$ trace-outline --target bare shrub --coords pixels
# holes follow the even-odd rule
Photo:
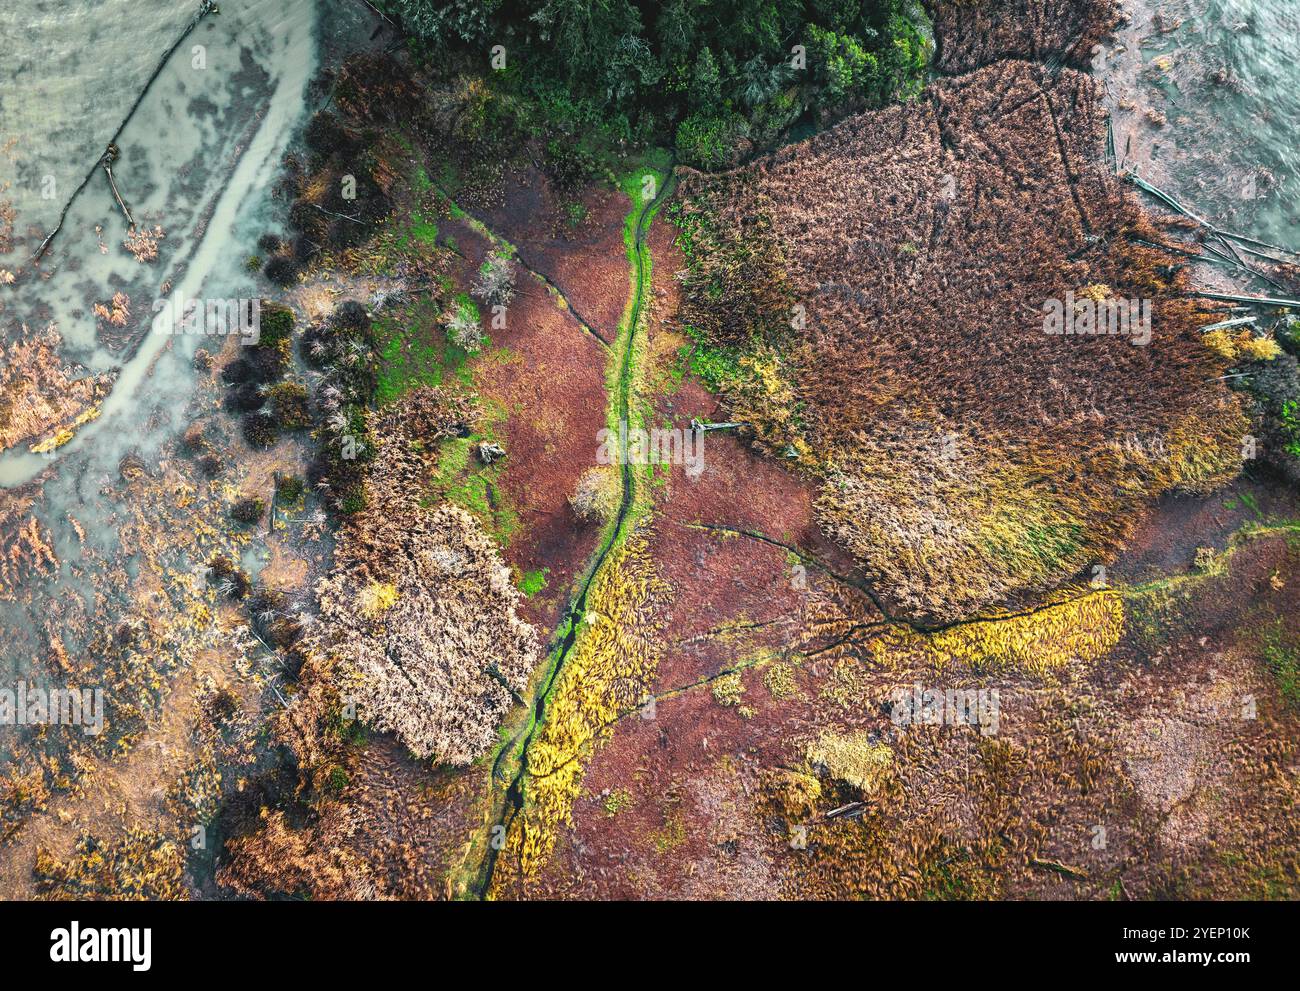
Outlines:
[[[479,271],[478,277],[474,287],[474,293],[490,306],[509,304],[515,295],[516,266],[514,261],[507,253],[494,249],[487,256]]]
[[[593,466],[585,471],[580,477],[569,501],[576,515],[583,521],[601,523],[612,519],[617,510],[620,491],[616,466]]]
[[[447,337],[455,345],[470,353],[478,352],[482,345],[482,333],[478,315],[470,304],[460,303],[455,306],[447,318]]]

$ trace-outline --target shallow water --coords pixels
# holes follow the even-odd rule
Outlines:
[[[65,356],[94,372],[119,366],[122,370],[98,420],[82,428],[75,439],[48,458],[17,450],[0,457],[0,486],[11,487],[33,479],[55,460],[89,456],[106,469],[131,449],[148,458],[176,421],[194,379],[188,364],[201,339],[150,332],[156,301],[178,290],[190,299],[255,297],[255,285],[241,267],[256,236],[254,221],[267,210],[267,193],[294,127],[305,109],[304,91],[316,64],[317,5],[310,0],[237,0],[201,21],[168,62],[119,139],[115,178],[139,225],[164,229],[156,262],[143,263],[120,247],[128,229],[101,171],[72,203],[62,230],[39,265],[40,281],[21,281],[3,316],[10,336],[22,322],[34,327],[53,320],[65,340]],[[94,162],[136,94],[115,95],[96,115],[109,121],[100,128],[84,120],[84,108],[76,102],[47,114],[53,121],[74,113],[82,124],[50,124],[48,134],[60,160],[80,156],[71,174]],[[130,297],[131,321],[108,345],[90,307],[120,291]],[[188,8],[184,19],[148,36],[162,51],[134,62],[130,79],[139,89],[194,14]],[[18,196],[19,217],[48,231],[57,221],[57,211],[28,197]],[[63,27],[43,24],[24,34],[37,54],[56,44],[44,31],[61,34]],[[41,126],[31,110],[4,126]],[[20,175],[31,175],[46,166],[29,160],[20,164]],[[39,104],[43,98],[35,91],[24,94],[22,104]],[[70,193],[75,184],[57,177],[55,187]],[[24,143],[40,147],[46,135],[33,134]],[[152,418],[148,437],[142,427],[145,416]]]
[[[40,0],[30,4],[12,3],[0,4],[0,36],[6,40],[0,75],[0,148],[6,150],[0,164],[0,176],[12,181],[11,194],[21,219],[46,231],[54,226],[65,198],[77,186],[105,146],[159,60],[198,10],[198,5],[167,0],[109,0],[99,3]],[[0,255],[0,264],[14,268],[13,260]],[[46,176],[53,180],[53,189],[47,189]]]
[[[1132,19],[1117,41],[1095,54],[1094,69],[1107,86],[1107,101],[1113,115],[1117,153],[1143,176],[1216,224],[1273,243],[1300,249],[1300,142],[1296,139],[1300,112],[1300,5],[1293,0],[1141,0],[1124,5]],[[1166,123],[1157,126],[1145,115],[1148,109],[1164,116]]]
[[[178,290],[189,298],[256,298],[259,287],[243,263],[286,206],[269,195],[283,156],[302,121],[325,99],[308,88],[324,51],[367,44],[371,17],[353,0],[225,0],[218,15],[206,17],[167,62],[120,136],[115,177],[139,224],[164,228],[156,262],[142,263],[121,247],[127,227],[101,171],[71,204],[63,228],[37,267],[30,254],[54,225],[68,195],[93,164],[169,48],[189,23],[199,5],[141,2],[96,4],[94,13],[50,15],[78,4],[4,5],[0,29],[17,42],[14,73],[0,72],[0,130],[9,137],[10,153],[0,155],[0,181],[17,207],[19,243],[0,265],[20,274],[16,284],[0,290],[0,333],[10,340],[53,321],[65,340],[64,357],[94,371],[121,369],[100,416],[50,457],[33,455],[22,445],[0,455],[0,511],[10,488],[33,482],[31,513],[59,563],[49,578],[27,578],[21,598],[7,602],[0,588],[0,672],[40,680],[48,675],[48,640],[41,630],[56,607],[97,619],[91,630],[126,612],[135,590],[102,582],[115,568],[134,585],[139,548],[123,544],[118,529],[130,520],[157,519],[157,534],[174,525],[175,507],[131,505],[118,465],[130,453],[156,477],[186,424],[212,400],[211,389],[199,389],[191,358],[199,346],[218,352],[224,340],[152,331],[155,302]],[[131,320],[125,328],[98,327],[90,306],[120,291],[131,299]],[[52,165],[60,200],[48,202],[33,192]],[[74,657],[86,648],[76,633],[57,630]],[[197,564],[176,556],[173,566],[183,573]],[[123,30],[137,16],[142,30]]]

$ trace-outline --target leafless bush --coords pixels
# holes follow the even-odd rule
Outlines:
[[[476,352],[482,347],[482,332],[478,317],[471,306],[462,303],[457,305],[447,317],[447,333],[449,341],[468,352]]]
[[[490,306],[501,305],[508,305],[514,297],[516,272],[514,260],[504,252],[493,250],[488,255],[480,269],[474,288],[475,294]]]
[[[581,474],[570,500],[571,507],[581,520],[590,522],[603,523],[612,518],[618,507],[619,489],[617,477],[617,468],[610,466],[594,466]]]

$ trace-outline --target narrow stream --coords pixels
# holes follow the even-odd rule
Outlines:
[[[525,802],[524,787],[528,769],[528,749],[544,720],[547,700],[576,642],[590,590],[611,552],[622,536],[635,498],[635,469],[626,456],[621,459],[621,498],[617,515],[590,568],[583,579],[567,615],[567,630],[553,654],[554,660],[534,695],[531,717],[525,729],[521,747],[517,736],[502,747],[493,765],[492,780],[497,781],[504,762],[518,750],[517,765],[502,798],[500,813],[495,817],[496,825],[505,829],[499,836],[502,841]],[[635,268],[631,305],[622,335],[625,339],[621,359],[618,394],[614,399],[616,420],[628,421],[632,398],[631,379],[637,329],[641,321],[643,304],[649,289],[646,281],[648,249],[646,235],[657,208],[674,187],[671,173],[650,202],[642,204],[636,223],[634,241]],[[500,849],[489,841],[470,893],[474,899],[486,899],[490,889]]]

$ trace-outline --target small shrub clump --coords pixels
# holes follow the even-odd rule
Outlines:
[[[286,430],[301,430],[311,425],[311,417],[307,389],[302,383],[285,381],[270,387],[268,394],[278,426]]]
[[[249,525],[259,522],[266,510],[266,505],[262,500],[255,497],[242,497],[233,504],[230,511],[231,518],[241,524]]]
[[[474,287],[475,294],[490,306],[509,305],[515,294],[516,265],[512,257],[505,252],[494,250],[489,253],[479,270],[478,277]]]
[[[482,349],[483,337],[478,313],[473,305],[465,302],[459,302],[447,317],[447,337],[451,343],[467,352],[473,353]]]
[[[617,468],[613,466],[592,466],[582,474],[569,501],[576,516],[586,522],[605,523],[613,518],[618,509],[621,490]]]
[[[282,503],[291,504],[297,501],[302,495],[305,490],[305,484],[302,478],[296,475],[282,475],[277,473],[275,477],[275,484],[276,496]]]
[[[236,600],[243,599],[249,592],[251,583],[246,573],[226,555],[219,554],[213,557],[209,563],[209,580],[217,585],[219,592],[228,598]]]
[[[263,271],[266,278],[276,286],[285,287],[291,286],[298,274],[298,268],[293,258],[282,254],[276,254],[266,261]]]

